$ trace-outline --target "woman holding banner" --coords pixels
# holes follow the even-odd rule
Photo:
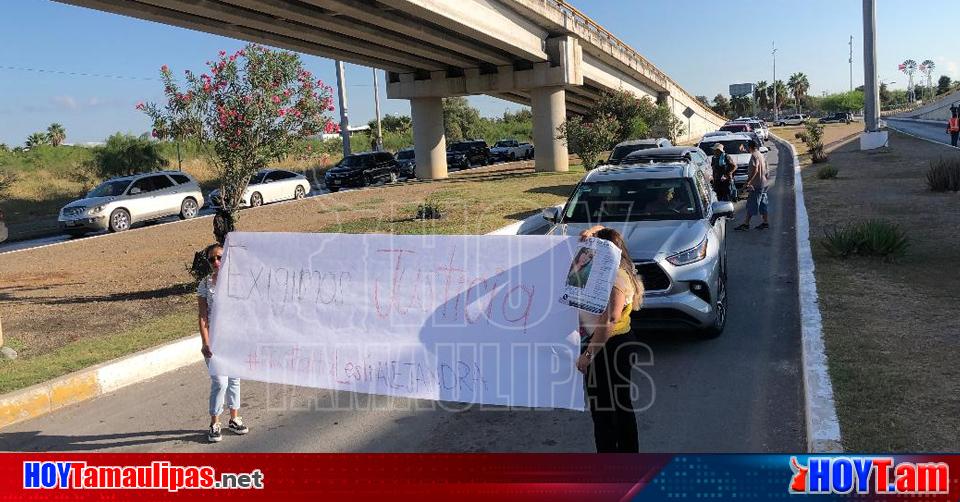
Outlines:
[[[577,362],[577,367],[586,377],[588,404],[594,424],[595,443],[598,453],[613,452],[639,452],[638,428],[631,398],[632,348],[634,338],[631,333],[630,319],[632,311],[639,310],[643,299],[644,288],[636,273],[622,236],[615,230],[601,226],[595,226],[581,233],[581,240],[593,237],[609,241],[620,249],[621,257],[615,281],[606,310],[597,316],[580,310],[580,327],[585,347]]]
[[[239,415],[240,397],[240,379],[216,375],[211,375],[211,387],[209,401],[209,411],[211,419],[208,434],[208,442],[218,442],[222,440],[221,427],[219,416],[222,412],[225,400],[230,412],[230,419],[227,427],[235,433],[240,435],[247,434],[249,430]],[[206,257],[210,272],[198,285],[199,326],[202,342],[202,347],[201,351],[207,363],[213,355],[210,346],[212,326],[210,322],[212,312],[215,307],[215,288],[223,254],[223,247],[219,244],[212,244],[205,249],[204,256]]]

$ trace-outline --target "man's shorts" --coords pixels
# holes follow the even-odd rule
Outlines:
[[[760,190],[752,190],[748,192],[748,197],[746,205],[747,215],[750,216],[754,216],[758,214],[763,215],[768,215],[768,198],[767,189],[765,188]]]

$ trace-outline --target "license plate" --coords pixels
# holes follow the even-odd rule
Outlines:
[[[80,226],[81,222],[77,221],[67,221],[65,226],[72,227]]]

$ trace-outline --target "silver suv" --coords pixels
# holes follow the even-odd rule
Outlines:
[[[81,235],[91,231],[107,230],[117,232],[126,230],[136,223],[177,215],[182,219],[189,219],[197,216],[204,200],[198,183],[188,174],[177,171],[163,171],[140,174],[110,179],[90,191],[85,198],[71,202],[60,211],[58,220],[60,228],[72,235]]]
[[[575,236],[593,225],[600,224],[621,231],[645,288],[644,306],[635,316],[639,328],[680,326],[695,329],[705,336],[718,336],[724,329],[727,317],[725,239],[725,221],[735,213],[733,203],[718,201],[709,186],[705,170],[689,161],[657,164],[604,166],[590,172],[582,179],[563,208],[546,208],[542,216],[553,224],[547,234]]]

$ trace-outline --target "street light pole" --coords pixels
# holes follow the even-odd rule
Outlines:
[[[344,71],[344,65],[342,61],[336,60],[336,70],[340,112],[340,125],[343,150],[343,156],[347,158],[351,153],[350,136],[346,87]]]
[[[880,105],[878,83],[878,76],[876,68],[876,0],[863,0],[863,9],[864,41],[863,45],[864,57],[865,132],[860,138],[860,150],[869,150],[888,146],[888,132],[880,130]]]
[[[849,56],[850,80],[850,91],[853,91],[853,37],[851,34],[849,42],[850,49]]]
[[[376,124],[377,128],[376,133],[376,151],[383,151],[383,141],[381,121],[381,113],[380,104],[379,87],[377,75],[377,70],[372,68],[374,83],[375,102]]]
[[[773,89],[774,120],[775,124],[778,120],[779,116],[778,101],[778,93],[776,73],[776,54],[777,50],[775,46],[775,40],[773,43],[772,57],[773,55],[773,81],[772,85]]]

